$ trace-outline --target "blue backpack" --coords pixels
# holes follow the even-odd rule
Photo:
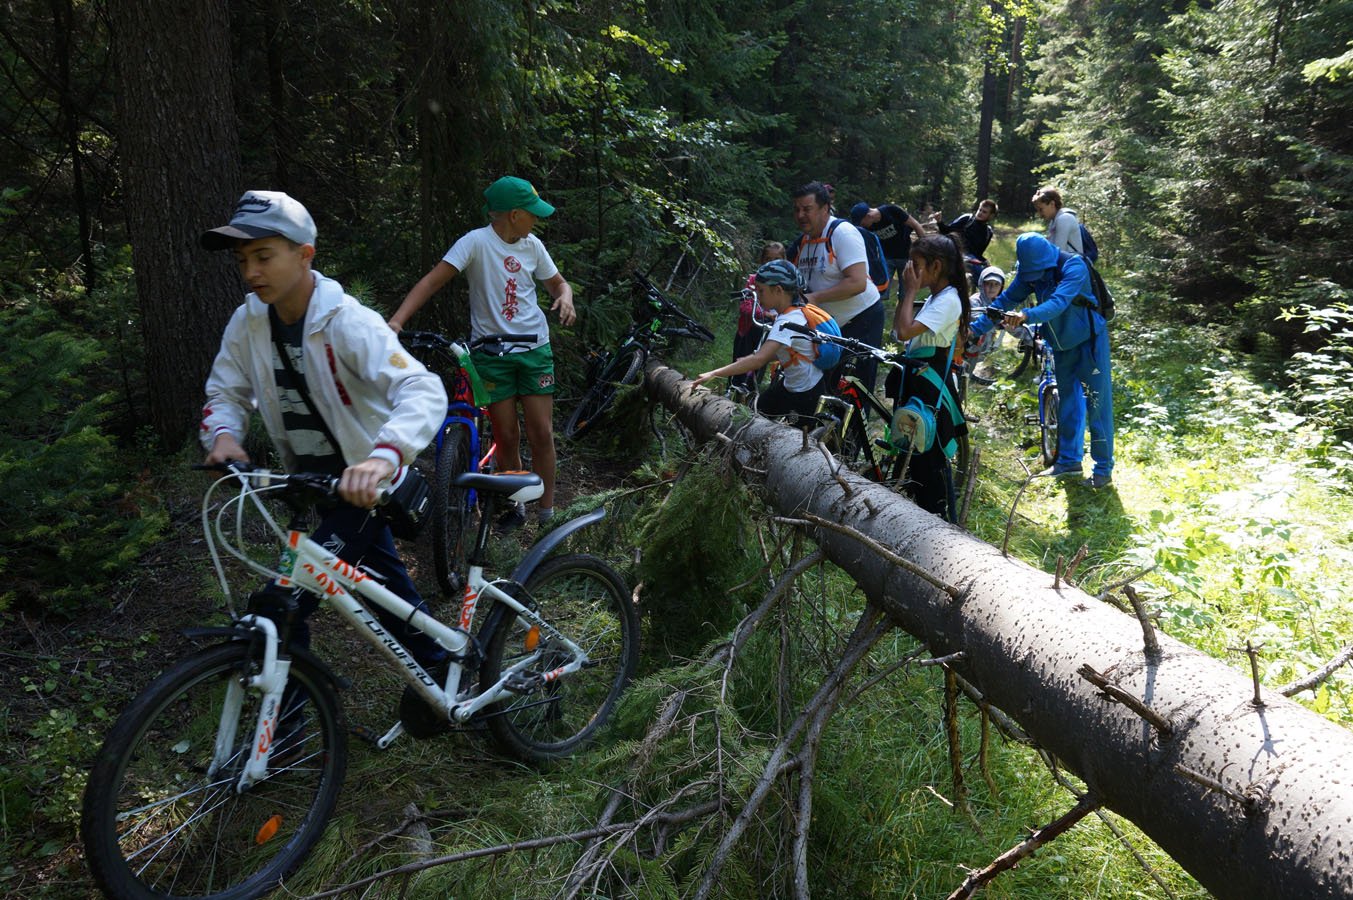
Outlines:
[[[1096,243],[1090,231],[1085,224],[1079,222],[1079,228],[1083,251],[1083,255],[1091,262],[1096,262],[1099,256],[1099,251]]]
[[[792,359],[809,359],[814,366],[823,371],[830,371],[840,363],[842,348],[826,340],[814,343],[815,355],[810,358],[800,354],[791,347],[788,349]],[[841,329],[830,314],[814,304],[806,304],[801,307],[796,307],[804,312],[808,326],[818,333],[838,337],[842,336]]]
[[[855,226],[863,239],[866,253],[868,277],[881,294],[888,289],[892,278],[892,273],[878,236],[866,228]],[[823,238],[809,239],[808,243],[826,243],[828,261],[834,260],[834,250],[831,244],[831,239],[837,227],[846,220],[833,217]],[[789,244],[786,253],[787,258],[797,266],[801,247],[804,242],[802,234]]]

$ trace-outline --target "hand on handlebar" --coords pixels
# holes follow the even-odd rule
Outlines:
[[[369,509],[374,507],[379,496],[381,484],[387,480],[395,473],[396,467],[388,460],[382,457],[371,457],[358,464],[345,468],[338,486],[339,496],[345,501],[355,506]]]
[[[237,461],[249,465],[250,461],[248,454],[234,437],[227,433],[223,432],[216,437],[212,448],[205,459],[205,465],[210,466],[217,466],[232,461]]]
[[[1014,331],[1024,324],[1028,320],[1026,315],[1023,311],[1017,310],[1015,311],[1006,311],[1003,316],[1002,321],[1002,326],[1010,331]]]

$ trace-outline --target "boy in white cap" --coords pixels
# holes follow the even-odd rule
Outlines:
[[[541,476],[544,490],[537,511],[542,523],[552,515],[556,472],[556,458],[552,422],[555,379],[547,316],[537,301],[536,281],[541,281],[552,299],[549,312],[557,312],[562,325],[570,326],[575,319],[572,291],[540,239],[531,233],[538,220],[554,214],[554,207],[540,198],[533,185],[520,178],[505,175],[484,190],[489,224],[463,235],[425,276],[411,289],[387,324],[396,332],[438,291],[463,271],[470,280],[471,339],[494,333],[536,334],[536,344],[518,347],[504,357],[476,352],[471,358],[489,394],[488,411],[498,451],[498,468],[507,471],[521,469],[520,438],[516,407],[521,404],[534,470]],[[498,520],[499,531],[509,531],[525,522],[524,508],[512,507]]]
[[[378,314],[349,296],[338,283],[311,268],[317,235],[313,220],[303,205],[283,192],[249,191],[241,197],[229,224],[203,233],[201,243],[208,250],[232,250],[249,293],[230,319],[207,383],[200,436],[210,464],[249,459],[241,443],[255,407],[287,471],[327,472],[338,477],[342,502],[324,510],[312,538],[351,564],[360,564],[378,575],[391,590],[419,608],[427,610],[396,551],[388,525],[370,512],[379,489],[430,442],[443,418],[447,401],[441,380],[405,352]],[[378,613],[387,628],[396,633],[425,667],[443,661],[446,652],[428,637]],[[291,628],[292,641],[308,647],[310,630],[305,620],[319,601],[304,593]],[[271,614],[291,605],[291,593],[273,584],[250,601]]]

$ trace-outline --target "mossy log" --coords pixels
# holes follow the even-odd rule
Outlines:
[[[957,600],[928,581],[886,561],[848,535],[823,529],[815,536],[828,557],[900,626],[941,654],[965,651],[954,668],[1082,780],[1107,806],[1135,823],[1217,897],[1250,899],[1353,898],[1353,733],[1268,690],[1257,707],[1250,675],[1161,634],[1156,653],[1147,653],[1139,621],[1031,566],[1003,556],[999,549],[941,520],[879,485],[845,472],[833,474],[828,458],[798,430],[759,418],[689,383],[676,371],[650,361],[645,386],[703,442],[727,435],[748,479],[763,482],[769,501],[785,516],[815,515],[858,530],[957,589]]]

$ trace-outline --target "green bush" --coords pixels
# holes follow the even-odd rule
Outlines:
[[[46,304],[19,304],[0,309],[0,327],[7,336],[7,351],[0,361],[0,418],[7,424],[0,436],[0,521],[7,523],[0,541],[0,573],[7,584],[0,596],[0,611],[15,605],[65,616],[76,612],[111,579],[116,577],[160,536],[166,516],[149,490],[138,483],[135,469],[102,428],[111,401],[90,386],[105,355],[96,342],[63,329],[63,319]]]

